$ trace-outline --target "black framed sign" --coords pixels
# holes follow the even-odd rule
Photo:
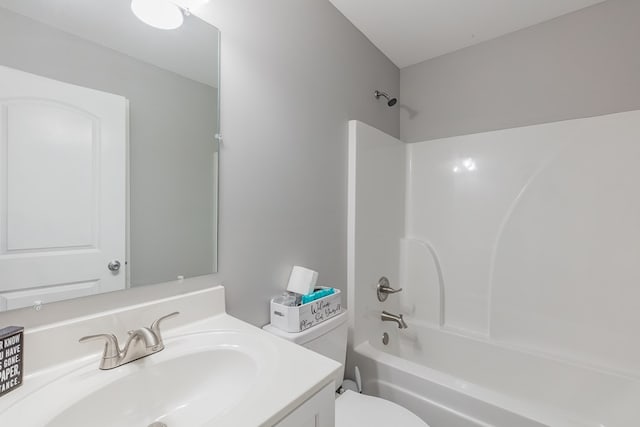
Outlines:
[[[0,396],[5,394],[21,385],[23,376],[23,333],[24,329],[21,327],[12,326],[0,329]]]

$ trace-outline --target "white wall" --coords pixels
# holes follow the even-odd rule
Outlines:
[[[584,117],[640,109],[640,57],[637,53],[640,36],[640,2],[636,0],[609,0],[577,12],[406,68],[401,70],[401,139],[410,142]]]
[[[198,14],[221,30],[221,127],[224,138],[220,153],[219,273],[202,280],[226,286],[227,312],[257,325],[268,323],[268,299],[284,289],[292,265],[298,264],[319,270],[321,283],[334,285],[346,292],[347,166],[347,122],[351,119],[365,120],[393,135],[399,136],[399,111],[372,97],[375,89],[399,93],[399,70],[326,0],[213,0]],[[48,305],[38,314],[26,309],[0,314],[0,324],[37,325],[70,317],[70,307],[80,306],[86,312],[129,303],[134,295],[136,300],[184,292],[184,285],[170,283],[161,287],[156,285]]]
[[[337,286],[346,292],[347,158],[347,120],[357,119],[370,123],[392,135],[399,136],[399,112],[372,97],[375,89],[399,93],[399,70],[381,53],[326,0],[213,0],[200,15],[221,29],[222,50],[221,67],[221,127],[224,140],[220,152],[220,207],[219,274],[227,290],[228,311],[232,314],[258,325],[268,322],[268,298],[283,289],[293,264],[308,266],[320,272],[319,283]]]

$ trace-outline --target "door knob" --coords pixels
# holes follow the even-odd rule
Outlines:
[[[116,272],[120,270],[121,264],[118,260],[113,260],[108,265],[108,269],[112,272]]]

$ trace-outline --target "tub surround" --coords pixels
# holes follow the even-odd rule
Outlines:
[[[636,424],[640,416],[634,403],[640,395],[640,376],[637,363],[640,347],[632,338],[639,318],[634,304],[638,299],[638,272],[633,261],[639,257],[640,203],[636,192],[640,110],[615,114],[407,144],[362,123],[350,122],[349,177],[349,297],[354,326],[347,376],[359,365],[367,392],[385,397],[414,410],[432,425],[530,425],[623,427]],[[376,298],[376,284],[382,274],[403,291],[379,303]],[[404,315],[409,328],[401,330],[379,320],[382,310]],[[529,424],[504,421],[503,414],[528,420]],[[444,411],[446,422],[433,422]],[[384,332],[388,334],[388,345],[381,344]]]
[[[434,253],[415,253],[415,244],[406,249],[417,261],[406,265],[413,282],[397,299],[404,311],[415,311],[413,319],[433,324],[415,301],[426,301],[426,292],[434,294],[442,287],[440,298],[444,327],[534,352],[640,379],[640,344],[628,338],[636,335],[639,318],[636,302],[640,296],[637,284],[640,279],[636,261],[640,255],[640,202],[635,183],[638,179],[637,169],[640,110],[435,140],[406,145],[412,168],[407,177],[410,189],[407,195],[405,236],[430,245]],[[423,268],[430,264],[436,264],[440,270]]]
[[[84,335],[113,332],[119,337],[125,336],[127,330],[149,325],[154,319],[174,311],[181,311],[179,316],[164,323],[162,334],[168,349],[172,341],[188,334],[206,331],[234,331],[241,334],[250,334],[261,340],[269,342],[275,353],[268,378],[259,378],[253,388],[237,406],[231,408],[215,419],[215,426],[248,426],[273,425],[331,383],[333,377],[341,366],[337,363],[291,343],[276,338],[256,328],[225,313],[224,290],[223,286],[214,286],[209,288],[89,315],[25,329],[25,374],[23,386],[0,399],[0,417],[15,404],[52,381],[83,367],[92,366],[97,370],[104,344],[100,342],[78,344],[78,339]],[[57,404],[71,406],[74,402],[62,401]],[[141,358],[130,365],[146,360]]]
[[[408,319],[468,336],[496,342],[626,376],[639,378],[640,345],[628,337],[636,335],[635,326],[640,320],[636,307],[640,292],[636,284],[640,277],[634,261],[640,256],[640,202],[634,185],[638,177],[636,162],[639,156],[640,110],[587,118],[407,144],[362,123],[352,122],[352,135],[362,143],[352,146],[354,171],[350,173],[349,265],[350,301],[356,301],[355,321],[378,327],[379,310],[405,314]],[[375,285],[382,274],[404,291],[379,304],[375,298]],[[356,344],[372,337],[355,330]]]

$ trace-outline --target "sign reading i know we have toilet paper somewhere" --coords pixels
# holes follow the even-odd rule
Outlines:
[[[22,384],[23,370],[23,328],[14,326],[0,329],[0,396],[1,396],[16,388]]]

